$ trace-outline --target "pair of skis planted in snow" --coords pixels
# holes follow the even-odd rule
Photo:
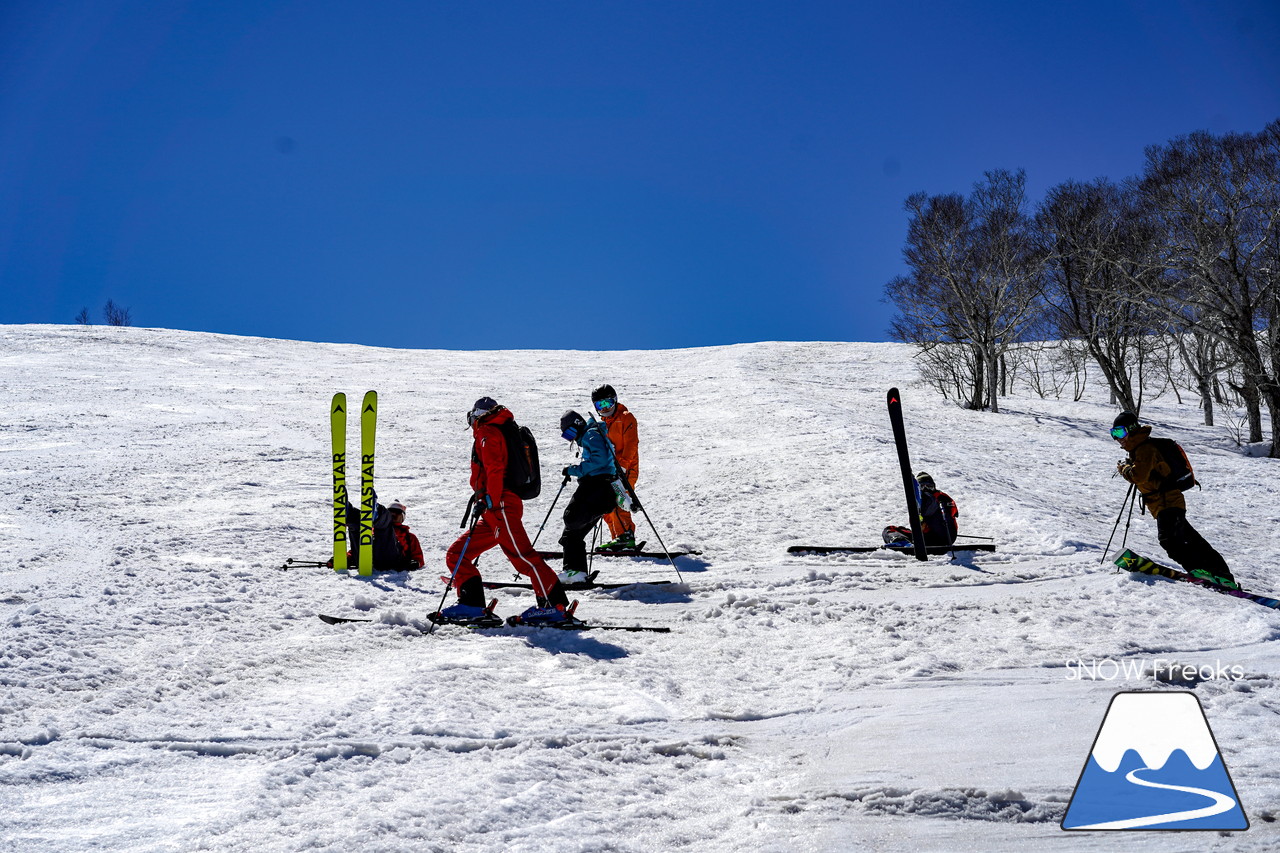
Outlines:
[[[359,539],[354,550],[360,576],[373,575],[373,519],[375,502],[374,479],[375,438],[377,414],[377,393],[369,390],[364,397],[360,413],[361,433],[361,497],[359,513]],[[347,404],[345,394],[340,392],[334,395],[331,407],[334,548],[333,567],[337,572],[348,569],[348,550],[346,462]]]

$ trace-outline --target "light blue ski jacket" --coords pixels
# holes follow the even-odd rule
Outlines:
[[[605,426],[592,418],[587,421],[587,426],[582,435],[577,440],[582,449],[582,457],[579,463],[568,467],[568,473],[577,478],[602,475],[613,476],[617,472],[613,449],[607,435]]]

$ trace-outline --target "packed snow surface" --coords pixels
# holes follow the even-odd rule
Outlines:
[[[1119,573],[1101,557],[1125,495],[1105,390],[1092,385],[1082,401],[1042,399],[1020,385],[998,414],[962,410],[919,380],[908,347],[888,344],[772,343],[656,352],[408,351],[131,328],[0,326],[0,478],[0,849],[7,851],[553,851],[1280,850],[1279,612],[1185,584]],[[556,433],[564,409],[590,412],[589,391],[607,380],[639,419],[642,463],[638,492],[666,547],[703,551],[678,561],[685,584],[578,593],[580,617],[603,624],[669,626],[671,633],[426,630],[444,591],[439,576],[469,495],[467,409],[482,394],[497,398],[540,438],[545,485],[524,516],[531,535],[548,512],[571,448]],[[1245,833],[1065,833],[1058,826],[1112,695],[1121,690],[1192,690],[1200,699],[1252,825]],[[1186,446],[1205,489],[1189,495],[1190,517],[1251,590],[1279,593],[1277,462],[1242,453],[1224,427],[1203,427],[1194,399],[1167,393],[1144,407],[1143,418]],[[376,478],[381,501],[402,500],[430,563],[424,570],[363,578],[321,569],[280,569],[286,559],[324,560],[332,553],[329,400],[340,389],[353,401],[370,388],[380,392]],[[902,554],[790,556],[790,544],[877,544],[884,524],[905,522],[903,490],[884,404],[888,387],[901,387],[913,462],[959,502],[961,533],[994,538],[998,551],[918,562]],[[602,580],[675,580],[664,560],[597,559]],[[1135,550],[1161,560],[1152,520],[1136,515],[1115,534]],[[528,590],[495,592],[504,617],[533,604]],[[481,559],[488,580],[514,579],[501,554]],[[318,613],[371,617],[375,622],[327,626]],[[563,496],[538,544],[554,548]],[[1152,675],[1170,661],[1186,666],[1173,684]]]

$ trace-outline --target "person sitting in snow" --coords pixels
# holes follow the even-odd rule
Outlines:
[[[951,546],[958,536],[958,508],[954,500],[944,492],[937,490],[934,479],[926,472],[921,472],[916,475],[917,491],[917,502],[925,546]],[[891,525],[884,529],[882,536],[887,546],[904,547],[912,544],[911,528]]]
[[[414,571],[424,565],[424,556],[417,538],[403,522],[406,510],[405,505],[395,500],[388,506],[379,505],[375,492],[373,497],[374,511],[372,552],[374,569],[386,571]],[[347,502],[348,542],[358,543],[360,534],[360,509]],[[359,547],[348,551],[348,568],[358,569]],[[332,558],[327,564],[332,567]]]
[[[416,570],[424,565],[424,556],[418,539],[404,522],[406,511],[405,505],[394,500],[387,508],[388,525],[389,531],[396,545],[396,555],[392,558],[409,570]],[[379,565],[377,546],[377,538],[375,534],[375,566]]]

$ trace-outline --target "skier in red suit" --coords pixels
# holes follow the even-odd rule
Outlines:
[[[474,561],[481,554],[497,545],[519,573],[531,578],[538,605],[520,616],[523,621],[563,621],[568,599],[555,573],[534,550],[523,526],[523,501],[504,484],[508,457],[507,443],[500,426],[513,419],[512,413],[488,396],[477,400],[467,417],[473,432],[470,484],[476,501],[483,507],[482,514],[469,534],[463,534],[448,550],[446,559],[458,596],[458,603],[441,611],[441,615],[453,619],[475,619],[482,613],[486,603],[482,579]]]

